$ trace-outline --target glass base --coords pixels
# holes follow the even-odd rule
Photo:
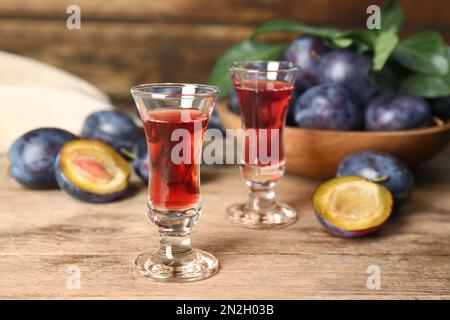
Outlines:
[[[298,218],[296,211],[291,207],[285,204],[276,203],[270,210],[259,211],[247,207],[246,202],[241,204],[233,204],[227,208],[227,217],[236,225],[249,228],[269,229],[284,228],[296,222]]]
[[[206,252],[199,250],[190,249],[187,253],[181,256],[168,258],[167,253],[163,254],[158,250],[154,252],[144,253],[138,256],[135,261],[135,267],[137,272],[142,276],[151,278],[158,281],[167,282],[189,282],[202,280],[210,277],[217,273],[219,268],[218,260],[212,255]]]

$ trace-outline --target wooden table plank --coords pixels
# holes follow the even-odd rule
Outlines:
[[[276,19],[293,19],[307,23],[331,25],[364,24],[367,17],[366,10],[368,6],[375,4],[382,6],[385,1],[381,0],[336,0],[263,0],[244,0],[213,1],[209,0],[130,0],[126,1],[88,0],[79,0],[75,3],[81,8],[82,20],[133,21],[226,24],[257,24]],[[72,0],[15,0],[0,2],[0,17],[16,17],[67,18],[66,8],[70,5],[74,4]],[[401,0],[407,19],[406,26],[434,28],[439,27],[448,28],[447,0],[430,0],[426,2],[419,0]]]
[[[246,25],[201,24],[149,22],[83,21],[81,30],[67,30],[64,19],[34,19],[12,18],[10,19],[0,19],[0,48],[5,51],[29,57],[63,69],[88,81],[112,98],[114,104],[127,105],[133,104],[129,90],[132,86],[140,83],[163,82],[179,82],[206,83],[210,72],[217,59],[231,46],[245,39],[251,34],[253,27]],[[450,41],[450,30],[442,29],[442,34],[445,40]],[[297,35],[278,35],[274,37],[289,40]],[[411,31],[405,30],[404,36],[411,35]],[[358,25],[347,25],[346,28],[358,27]]]
[[[135,178],[136,193],[127,199],[113,204],[98,205],[79,202],[60,191],[32,191],[23,188],[8,176],[6,156],[0,156],[0,298],[82,298],[193,299],[197,298],[228,299],[268,299],[339,298],[358,299],[365,298],[450,299],[450,199],[449,195],[450,149],[419,170],[417,186],[411,201],[377,233],[365,238],[349,240],[335,238],[323,231],[313,214],[309,199],[312,191],[319,182],[288,174],[280,183],[277,189],[280,200],[286,201],[299,210],[301,219],[288,229],[266,231],[242,229],[233,226],[224,218],[226,205],[243,199],[246,189],[236,167],[232,166],[202,167],[203,217],[193,231],[194,246],[213,252],[220,260],[221,269],[218,275],[201,282],[181,285],[158,283],[136,276],[131,264],[136,254],[156,246],[157,230],[149,222],[145,214],[146,189]],[[381,271],[381,290],[367,290],[367,266],[378,265]],[[67,268],[71,265],[79,266],[81,273],[81,289],[67,289]]]
[[[145,23],[83,22],[81,30],[67,30],[64,20],[0,19],[0,49],[39,60],[60,68],[79,76],[95,85],[113,99],[132,101],[129,89],[135,84],[154,82],[181,82],[204,83],[216,59],[230,46],[246,38],[253,28],[240,26],[200,25],[181,24]]]

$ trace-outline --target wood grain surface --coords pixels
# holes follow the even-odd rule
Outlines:
[[[65,28],[65,21],[44,21],[0,19],[0,47],[8,51],[22,54],[54,65],[90,81],[116,101],[131,105],[132,101],[130,89],[134,84],[153,82],[182,82],[203,83],[207,81],[207,76],[216,58],[225,51],[227,47],[245,38],[252,30],[247,27],[238,26],[229,27],[177,24],[173,25],[137,23],[126,24],[98,22],[85,22],[79,32],[74,32]]]
[[[404,299],[450,299],[450,149],[417,171],[417,185],[411,201],[378,232],[366,238],[348,240],[332,237],[323,230],[314,216],[310,203],[310,195],[319,182],[292,175],[285,176],[277,188],[278,198],[296,208],[300,214],[299,222],[287,229],[266,231],[242,229],[231,225],[223,216],[227,205],[245,199],[246,188],[236,166],[202,166],[203,216],[193,232],[194,245],[215,254],[220,259],[220,271],[216,276],[200,282],[187,284],[166,284],[139,277],[133,270],[133,259],[142,252],[156,247],[157,229],[150,224],[145,213],[146,188],[134,178],[135,193],[125,200],[111,204],[98,205],[79,202],[59,190],[35,191],[24,189],[8,176],[6,156],[0,156],[0,298],[11,299],[24,298],[165,299],[329,299],[399,298]],[[381,271],[381,289],[372,291],[367,288],[368,265],[377,265]],[[75,264],[81,271],[81,289],[67,288],[68,268]]]
[[[81,8],[83,16],[88,20],[183,22],[192,23],[225,24],[249,24],[262,23],[272,19],[284,18],[301,20],[307,23],[345,25],[351,23],[361,24],[365,22],[367,7],[374,4],[381,5],[386,1],[382,0],[229,0],[130,0],[126,1],[114,0],[77,0],[76,4]],[[66,8],[74,3],[72,0],[15,0],[0,2],[0,17],[34,17],[42,19],[67,17]],[[449,23],[447,14],[448,4],[447,0],[430,0],[426,2],[419,0],[401,0],[409,27],[433,26],[448,27]]]

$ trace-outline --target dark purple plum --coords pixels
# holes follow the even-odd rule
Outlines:
[[[313,87],[305,91],[299,98],[295,104],[294,109],[294,121],[299,127],[312,129],[335,130],[350,130],[359,129],[362,125],[362,109],[347,90],[338,84],[329,83]]]
[[[60,150],[54,162],[54,167],[56,179],[60,188],[72,196],[83,201],[95,203],[103,203],[115,201],[124,197],[129,192],[129,185],[130,167],[126,160],[117,152],[113,148],[99,140],[80,139],[66,143]]]
[[[296,124],[294,118],[295,105],[300,96],[301,92],[303,92],[303,91],[298,83],[296,83],[292,92],[287,111],[286,118],[286,125],[291,126],[296,126]]]
[[[431,124],[432,118],[431,109],[427,101],[423,98],[407,94],[402,94],[394,96],[380,96],[371,101],[367,106],[365,112],[365,126],[368,131],[389,131],[402,130],[425,127]]]
[[[448,97],[444,97],[433,99],[430,100],[432,112],[435,116],[445,121],[449,120],[450,118],[450,96]]]
[[[212,114],[208,122],[207,130],[208,129],[216,129],[220,131],[223,135],[225,132],[225,130],[222,125],[220,119],[219,115],[218,115],[216,110],[214,109]]]
[[[326,45],[322,40],[316,37],[307,36],[299,39],[293,40],[283,54],[283,60],[289,61],[296,65],[300,68],[297,80],[297,85],[304,90],[319,83],[319,72],[321,61],[324,55],[330,52],[331,48]]]
[[[368,150],[362,152],[354,153],[348,156],[341,161],[336,172],[338,177],[347,176],[359,176],[370,180],[375,181],[384,186],[393,194],[395,207],[398,208],[409,198],[414,186],[414,180],[413,175],[406,165],[396,158],[386,153]]]
[[[230,96],[230,108],[234,113],[239,114],[240,114],[240,105],[235,88],[234,87],[231,89]]]
[[[320,83],[337,83],[343,86],[347,89],[359,99],[361,103],[365,104],[373,98],[376,94],[376,90],[370,83],[368,79],[369,72],[372,68],[372,61],[370,56],[365,55],[361,55],[356,52],[349,50],[336,50],[326,55],[322,60],[320,68]]]
[[[135,157],[132,162],[132,164],[134,171],[144,183],[148,184],[149,176],[149,172],[148,151],[147,142],[145,136],[139,139],[136,143],[133,148],[133,153]]]
[[[139,138],[143,136],[143,130],[136,125],[131,117],[122,112],[114,110],[106,110],[92,113],[85,120],[82,130],[82,136],[85,138],[100,140],[112,146],[117,151],[123,153],[126,157],[126,152],[131,151],[134,144]]]
[[[40,128],[28,132],[17,139],[12,145],[9,150],[10,172],[13,178],[20,183],[30,188],[52,188],[57,187],[54,168],[53,164],[58,153],[61,147],[67,142],[78,138],[77,136],[65,130],[54,128]]]

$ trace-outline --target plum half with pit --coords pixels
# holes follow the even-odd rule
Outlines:
[[[329,83],[313,87],[305,91],[299,98],[295,104],[293,112],[293,119],[297,126],[304,128],[330,130],[352,130],[359,129],[362,125],[362,109],[358,103],[353,99],[348,91],[338,84]]]
[[[77,199],[94,203],[102,203],[115,201],[125,196],[129,189],[129,184],[130,168],[128,162],[110,146],[98,140],[81,139],[68,142],[61,149],[54,163],[57,182],[61,189]]]
[[[148,148],[146,138],[145,136],[139,139],[136,143],[133,148],[134,160],[133,158],[132,164],[134,171],[138,176],[144,183],[148,184],[149,178],[149,161]]]
[[[289,61],[296,65],[300,68],[298,73],[297,84],[302,90],[306,89],[319,83],[319,72],[321,61],[324,55],[330,52],[331,48],[324,43],[320,38],[309,36],[294,40],[293,40],[283,54],[283,60]]]
[[[361,103],[365,104],[373,98],[376,94],[376,90],[370,83],[368,79],[369,72],[372,68],[372,61],[370,56],[358,54],[359,53],[349,50],[337,50],[328,54],[323,58],[320,69],[320,83],[337,83],[343,86],[359,99]]]
[[[131,117],[124,113],[116,110],[104,110],[102,111],[98,111],[91,114],[87,117],[83,125],[82,132],[82,137],[84,138],[100,140],[112,146],[117,151],[126,156],[127,152],[131,151],[134,144],[143,134],[142,130],[136,125]]]
[[[27,187],[32,188],[52,188],[57,187],[54,168],[54,161],[61,147],[67,142],[78,138],[76,135],[64,130],[56,128],[39,128],[26,133],[17,139],[15,141],[9,149],[10,173],[15,180]]]
[[[346,176],[332,179],[320,185],[313,193],[312,201],[316,216],[326,231],[336,236],[346,238],[359,237],[374,232],[384,224],[391,215],[393,202],[392,194],[383,186],[360,177],[354,176]]]
[[[414,179],[413,175],[406,165],[396,158],[386,153],[369,150],[351,154],[344,158],[340,163],[337,170],[337,177],[348,176],[359,176],[370,180],[375,181],[384,186],[391,192],[394,198],[395,207],[398,208],[407,200],[412,192],[414,185]]]
[[[387,131],[404,130],[425,127],[431,123],[432,119],[431,109],[427,101],[420,97],[408,94],[399,94],[401,95],[389,96],[380,96],[371,101],[367,106],[365,112],[365,126],[368,131]]]

